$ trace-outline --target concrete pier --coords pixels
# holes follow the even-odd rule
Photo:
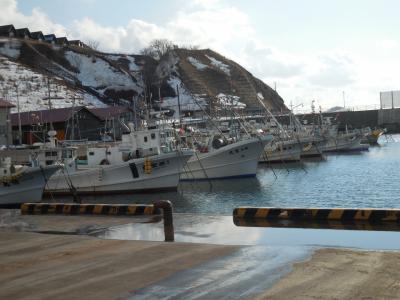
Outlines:
[[[145,241],[102,239],[95,237],[98,231],[127,226],[128,230],[151,228],[156,220],[151,217],[73,216],[22,216],[11,210],[0,211],[0,299],[216,299],[226,298],[233,299],[307,299],[312,298],[335,299],[400,299],[400,273],[396,271],[400,261],[400,251],[358,251],[290,246],[240,246],[240,239],[237,245],[223,245],[176,242],[172,243]],[[185,222],[192,224],[196,216],[177,217],[177,226],[182,235],[204,236],[190,227],[185,226]],[[214,223],[220,218],[209,216],[198,216],[199,222],[227,226],[223,223]]]

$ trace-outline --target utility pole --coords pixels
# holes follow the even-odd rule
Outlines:
[[[177,94],[178,106],[178,110],[179,124],[181,127],[181,112],[180,99],[179,90],[179,86],[178,84],[176,88],[177,90]]]
[[[343,105],[344,109],[346,107],[345,104],[345,91],[341,92],[343,93],[343,103],[344,107]]]
[[[74,119],[75,113],[75,93],[73,96],[72,116],[72,125],[71,140],[75,140],[75,117]]]
[[[17,103],[18,122],[19,130],[19,144],[22,145],[22,128],[21,121],[20,110],[19,95],[18,84],[16,84],[15,87],[16,87]]]
[[[48,78],[47,76],[48,92],[48,103],[50,114],[50,116],[52,112],[51,97],[50,80],[49,76]],[[50,120],[50,130],[52,131],[54,130],[53,125],[53,124]]]

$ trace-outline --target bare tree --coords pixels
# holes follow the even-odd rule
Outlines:
[[[97,51],[98,51],[99,47],[99,43],[100,44],[98,41],[94,40],[90,40],[86,43],[92,50]]]
[[[142,55],[145,55],[150,56],[157,60],[160,60],[161,58],[172,50],[178,47],[175,45],[170,41],[166,39],[155,39],[150,43],[148,47],[143,49],[141,52]]]

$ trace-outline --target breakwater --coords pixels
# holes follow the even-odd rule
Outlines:
[[[392,109],[381,109],[375,110],[353,111],[344,111],[327,113],[323,113],[323,117],[330,117],[338,123],[344,126],[347,125],[353,128],[357,128],[368,127],[374,128],[378,127],[382,128],[386,128],[389,133],[400,133],[400,108],[396,108]],[[301,114],[297,116],[301,121],[307,120],[308,125],[316,121],[316,115],[310,114]]]

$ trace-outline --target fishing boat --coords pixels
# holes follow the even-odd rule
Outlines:
[[[130,126],[130,132],[122,136],[122,141],[118,143],[103,143],[93,146],[87,147],[87,160],[85,165],[74,164],[74,169],[65,169],[60,173],[52,176],[48,183],[46,192],[56,194],[69,194],[72,190],[80,194],[102,194],[172,190],[176,190],[179,182],[179,177],[185,164],[193,154],[193,150],[175,147],[160,129],[151,129],[135,130],[132,123]]]
[[[42,196],[45,186],[51,175],[60,170],[63,166],[59,164],[55,164],[47,166],[25,166],[12,164],[11,157],[4,157],[0,159],[0,206],[3,207],[17,205],[26,202],[41,202]]]
[[[185,181],[194,180],[227,179],[246,177],[252,177],[256,176],[258,161],[263,151],[265,146],[273,140],[273,136],[269,134],[253,137],[245,137],[238,140],[224,138],[222,135],[213,135],[209,137],[207,143],[197,143],[197,149],[194,156],[190,158],[181,176],[181,180]]]
[[[275,140],[270,144],[266,146],[263,153],[260,158],[259,162],[269,162],[274,163],[289,162],[293,162],[300,161],[301,157],[302,149],[302,145],[299,141],[292,139],[286,140]]]
[[[365,136],[362,140],[363,145],[364,144],[377,145],[379,137],[383,135],[385,132],[385,130],[380,128],[372,130],[369,128],[367,128],[363,131],[365,132]]]

